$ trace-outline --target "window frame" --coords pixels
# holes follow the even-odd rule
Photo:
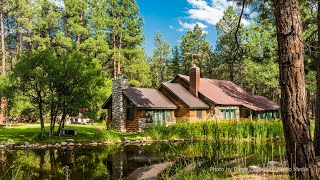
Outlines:
[[[237,118],[237,108],[219,108],[220,112],[220,119],[225,120],[236,120]]]
[[[154,116],[154,112],[152,111],[145,111],[145,114],[146,124],[153,124],[155,121]]]
[[[202,119],[203,118],[203,114],[202,110],[196,110],[196,118],[198,119]]]
[[[134,121],[134,109],[132,107],[128,107],[126,110],[127,121]]]

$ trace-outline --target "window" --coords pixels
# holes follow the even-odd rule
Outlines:
[[[156,125],[165,125],[167,121],[168,122],[172,122],[174,121],[173,112],[172,110],[148,110],[150,111],[145,111],[145,115],[146,123],[152,123]]]
[[[202,119],[202,110],[196,110],[196,116],[198,119]]]
[[[161,110],[155,110],[154,113],[154,121],[156,125],[160,125],[162,121],[163,123],[165,119],[165,111]]]
[[[131,120],[130,121],[134,120],[134,113],[133,108],[127,108],[127,120]]]
[[[232,119],[236,119],[236,109],[220,109],[220,118],[223,119],[229,119],[227,120]]]
[[[170,110],[171,111],[166,111],[166,117],[167,115],[166,119],[168,122],[172,122],[174,120],[173,116],[173,112]]]
[[[146,121],[146,123],[153,123],[153,111],[146,111],[145,115]]]

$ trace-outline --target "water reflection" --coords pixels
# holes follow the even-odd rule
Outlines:
[[[195,142],[191,143],[167,144],[135,145],[122,146],[118,145],[97,147],[84,147],[72,149],[66,149],[12,150],[0,151],[0,179],[3,178],[5,180],[14,178],[19,179],[65,179],[69,177],[71,179],[122,179],[126,177],[138,168],[167,161],[181,162],[199,160],[206,160],[211,163],[215,164],[229,161],[236,158],[247,157],[253,157],[248,160],[248,164],[260,163],[269,160],[282,158],[284,154],[284,143],[269,143],[265,144],[243,143],[217,142]]]

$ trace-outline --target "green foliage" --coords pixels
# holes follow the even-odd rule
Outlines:
[[[119,135],[119,133],[114,130],[109,130],[105,131],[107,130],[96,129],[95,134],[94,132],[93,139],[96,141],[102,141],[100,142],[107,141],[115,141],[120,140]]]
[[[32,140],[36,142],[44,141],[49,137],[45,134],[41,133],[39,133],[35,134],[32,138]]]
[[[149,136],[154,139],[158,140],[163,139],[172,139],[176,138],[191,139],[196,139],[203,138],[216,140],[216,139],[239,140],[255,138],[257,140],[265,140],[268,138],[277,137],[275,136],[283,137],[283,133],[282,122],[278,120],[269,121],[259,120],[254,121],[248,120],[243,120],[241,121],[222,121],[216,122],[212,121],[208,122],[190,123],[179,123],[167,127],[165,126],[153,126],[149,128],[145,131],[145,136]]]
[[[31,102],[39,107],[39,112],[40,116],[49,111],[52,121],[59,111],[72,115],[78,113],[80,108],[87,107],[89,110],[88,115],[93,112],[96,112],[97,108],[110,93],[109,91],[111,82],[105,78],[105,74],[101,71],[99,61],[98,61],[87,56],[80,52],[74,52],[67,55],[63,55],[57,56],[54,52],[46,50],[32,53],[24,55],[23,59],[18,63],[17,63],[12,75],[16,82],[17,86],[22,93],[30,98]]]
[[[170,73],[169,69],[170,55],[170,47],[168,43],[164,40],[162,34],[159,32],[157,32],[156,35],[154,42],[155,48],[153,51],[153,55],[151,63],[151,72],[152,70],[154,76],[152,77],[153,81],[153,86],[156,87],[162,82],[167,81],[173,78],[173,75],[168,73]]]
[[[180,73],[182,67],[181,66],[182,64],[181,59],[181,55],[179,49],[179,48],[176,44],[172,49],[172,58],[171,63],[169,69],[170,67],[170,72],[172,75],[176,75]]]
[[[209,76],[205,74],[211,71],[208,69],[211,69],[210,64],[212,60],[212,52],[211,47],[208,41],[206,41],[206,34],[202,31],[201,27],[197,24],[192,31],[188,31],[187,34],[182,36],[180,50],[181,48],[181,55],[183,63],[183,69],[180,71],[184,74],[188,74],[189,72],[189,68],[193,65],[191,64],[195,64],[198,66],[203,69],[202,74],[205,76]]]

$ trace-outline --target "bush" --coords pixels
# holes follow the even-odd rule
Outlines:
[[[45,134],[40,132],[40,133],[35,134],[32,138],[34,141],[42,141],[47,139],[49,137]]]
[[[94,134],[93,136],[94,140],[99,141],[116,141],[120,140],[120,136],[119,136],[118,132],[117,132],[114,130],[103,130],[97,129]]]

